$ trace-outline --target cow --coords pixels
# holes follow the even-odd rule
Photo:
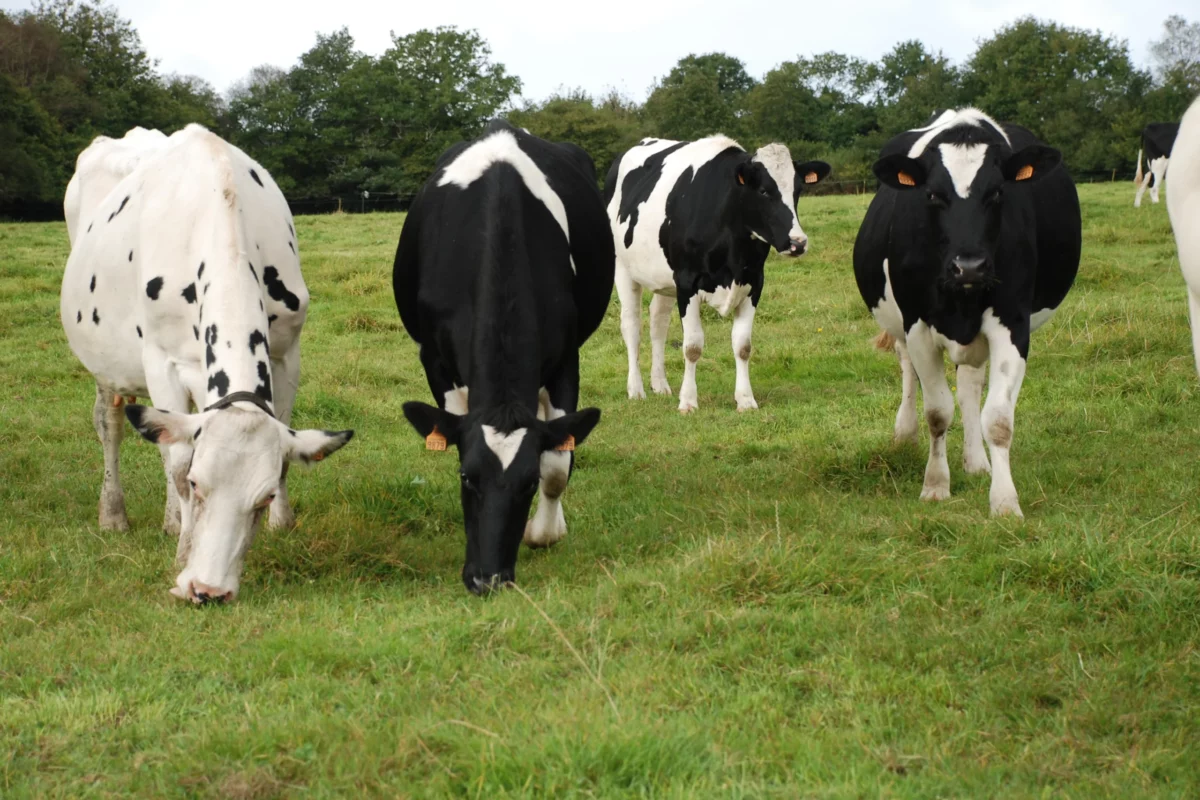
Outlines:
[[[769,143],[751,156],[735,140],[719,135],[691,142],[647,138],[615,160],[606,176],[605,201],[617,255],[616,282],[621,308],[621,330],[628,356],[627,394],[630,399],[646,397],[639,364],[643,288],[654,293],[649,307],[652,358],[651,387],[658,394],[671,395],[665,368],[665,347],[673,297],[683,324],[684,379],[680,388],[678,410],[685,415],[697,409],[696,365],[703,352],[704,338],[700,315],[701,303],[708,302],[724,317],[733,312],[732,343],[736,364],[735,399],[739,412],[757,408],[749,377],[752,326],[764,284],[764,264],[771,248],[790,257],[801,256],[808,248],[808,239],[797,220],[796,205],[802,187],[814,185],[828,175],[831,167],[823,161],[793,162],[787,146]]]
[[[1160,187],[1165,178],[1168,164],[1180,125],[1176,123],[1151,123],[1144,128],[1142,134],[1142,147],[1138,153],[1135,183],[1138,187],[1135,196],[1134,207],[1140,207],[1143,194],[1149,189],[1152,202],[1158,204]],[[1149,169],[1143,177],[1143,153]]]
[[[990,507],[992,515],[1022,515],[1010,468],[1014,413],[1028,358],[1030,334],[1051,317],[1073,284],[1080,258],[1081,222],[1077,192],[1058,151],[1044,145],[1024,127],[998,122],[975,108],[937,112],[926,126],[900,134],[887,143],[873,169],[881,184],[867,211],[854,245],[854,270],[860,293],[882,330],[881,345],[894,344],[902,369],[902,400],[895,424],[896,439],[916,441],[915,383],[920,381],[931,445],[920,498],[937,501],[950,497],[950,475],[946,453],[946,433],[953,419],[954,402],[945,377],[943,350],[957,366],[957,397],[964,418],[964,469],[969,473],[992,472]],[[990,387],[980,416],[985,363],[990,362]],[[991,464],[981,442],[985,435],[991,452]]]
[[[1172,159],[1172,182],[1167,187],[1167,209],[1176,240],[1180,265],[1188,288],[1192,335],[1197,370],[1200,374],[1200,99],[1196,99],[1182,118],[1174,145]]]
[[[96,381],[93,423],[104,450],[104,472],[98,522],[103,529],[126,530],[129,526],[119,474],[119,450],[125,418],[161,451],[168,485],[164,529],[179,536],[176,561],[180,571],[170,593],[196,604],[233,600],[239,592],[243,560],[261,517],[268,508],[272,528],[294,522],[285,487],[289,461],[318,462],[350,441],[354,431],[295,430],[288,427],[299,380],[299,337],[310,299],[300,272],[295,233],[288,205],[268,172],[238,149],[197,124],[169,136],[137,129],[122,140],[99,138],[80,154],[64,206],[74,233],[61,291],[61,319],[70,347]],[[138,396],[151,398],[154,408],[134,403]]]
[[[577,409],[579,390],[579,348],[600,325],[612,293],[614,253],[590,156],[574,145],[544,141],[502,120],[493,120],[476,140],[457,144],[444,153],[411,206],[398,242],[393,275],[395,301],[404,327],[419,346],[419,358],[437,406],[415,401],[403,405],[404,415],[432,450],[457,447],[467,551],[461,577],[468,591],[481,595],[514,580],[519,546],[546,547],[562,539],[567,529],[561,501],[573,467],[574,448],[582,444],[601,417],[598,408]],[[536,515],[527,521],[535,492],[540,494]]]

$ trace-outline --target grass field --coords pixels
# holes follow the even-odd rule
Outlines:
[[[312,297],[295,425],[357,429],[355,441],[317,468],[291,472],[297,529],[260,535],[251,551],[237,604],[196,610],[169,597],[175,544],[160,532],[164,484],[157,450],[128,431],[121,455],[131,532],[99,532],[95,517],[103,459],[90,420],[94,384],[67,348],[56,314],[67,243],[63,225],[0,225],[0,523],[0,797],[553,796],[737,797],[1200,796],[1200,389],[1190,353],[1185,296],[1164,205],[1132,209],[1132,185],[1083,186],[1084,259],[1075,288],[1055,320],[1037,334],[1015,424],[1013,471],[1027,521],[988,519],[988,479],[962,475],[959,420],[950,433],[953,499],[937,506],[918,502],[926,451],[890,442],[900,383],[895,359],[869,347],[876,330],[855,289],[849,257],[866,197],[803,199],[799,213],[814,250],[799,262],[770,261],[751,370],[760,411],[736,414],[729,322],[706,316],[707,349],[699,366],[700,412],[681,418],[674,397],[627,402],[617,304],[584,352],[582,401],[604,409],[565,496],[569,536],[550,552],[521,552],[518,591],[474,599],[459,582],[463,548],[455,455],[427,452],[400,412],[404,400],[430,398],[411,343],[400,327],[390,293],[391,258],[403,218],[392,214],[298,218],[304,270]],[[677,390],[682,369],[679,320],[672,321],[669,377]]]

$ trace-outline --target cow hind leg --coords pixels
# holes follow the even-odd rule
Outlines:
[[[986,373],[983,367],[973,367],[965,364],[957,367],[957,399],[962,415],[964,435],[963,466],[968,474],[990,473],[990,464],[984,447],[981,424],[981,410],[982,394]]]
[[[698,407],[698,392],[696,382],[696,368],[702,354],[704,345],[704,335],[700,316],[701,300],[700,295],[693,295],[687,298],[681,295],[680,300],[683,329],[683,351],[685,359],[685,371],[680,390],[679,412],[686,414],[695,411]]]
[[[1195,362],[1198,374],[1200,374],[1200,289],[1192,288],[1188,289],[1192,336]]]
[[[1134,207],[1139,208],[1141,204],[1143,196],[1149,186],[1151,181],[1153,178],[1153,172],[1148,170],[1139,186],[1135,195]]]
[[[749,362],[752,352],[752,331],[756,308],[753,302],[747,297],[736,310],[732,328],[732,344],[736,366],[735,399],[739,411],[757,409],[758,405],[754,397],[750,381]]]
[[[997,324],[989,331],[985,329],[989,340],[990,356],[989,388],[982,416],[983,429],[991,452],[992,468],[992,480],[990,492],[990,507],[993,516],[1013,515],[1023,517],[1011,472],[1009,455],[1014,433],[1014,412],[1026,367],[1026,362],[1012,341],[1012,335],[1002,326]]]
[[[950,475],[946,449],[946,434],[953,420],[954,410],[954,401],[945,377],[944,361],[941,348],[934,343],[928,329],[915,329],[906,339],[911,362],[920,381],[926,420],[930,436],[929,453],[921,496],[921,500],[943,500],[950,498]]]
[[[123,438],[125,420],[122,397],[97,383],[93,415],[94,428],[102,444],[104,456],[104,470],[99,502],[99,524],[102,529],[126,531],[129,527],[119,473],[120,444]]]
[[[628,363],[627,392],[629,399],[641,399],[645,397],[644,387],[640,371],[640,350],[642,298],[642,287],[634,282],[627,269],[618,262],[615,272],[615,282],[621,306],[621,331],[627,351]]]
[[[906,344],[896,340],[895,348],[901,369],[902,381],[902,400],[896,415],[894,430],[894,440],[898,443],[908,442],[914,444],[919,442],[918,426],[916,410],[917,376],[912,364]]]
[[[290,425],[291,414],[298,389],[300,370],[300,354],[299,341],[297,338],[281,359],[271,361],[274,391],[273,403],[277,418],[286,425]],[[295,524],[295,516],[289,500],[287,486],[288,464],[285,460],[282,466],[277,495],[270,505],[267,527],[271,529],[290,528]]]
[[[650,327],[652,354],[651,385],[654,393],[669,396],[672,391],[666,376],[665,359],[665,350],[670,320],[674,304],[672,297],[653,293],[650,305]]]

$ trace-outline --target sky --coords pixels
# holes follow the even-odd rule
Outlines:
[[[266,64],[287,68],[315,43],[315,34],[347,27],[360,50],[377,56],[390,45],[391,36],[443,25],[477,29],[491,45],[493,58],[522,79],[524,98],[543,99],[558,89],[582,88],[595,95],[613,88],[641,102],[656,78],[666,75],[678,59],[690,53],[725,52],[744,61],[750,74],[758,78],[782,61],[833,50],[875,61],[899,41],[916,38],[960,64],[998,28],[1026,14],[1127,39],[1136,64],[1148,65],[1148,42],[1159,37],[1163,20],[1172,13],[1187,15],[1183,0],[937,0],[872,3],[850,1],[746,0],[731,2],[668,0],[608,0],[593,5],[562,0],[352,0],[341,2],[322,0],[109,0],[136,28],[149,55],[159,61],[160,72],[199,75],[223,93],[256,66]],[[0,0],[0,8],[11,11],[30,8],[29,0]]]

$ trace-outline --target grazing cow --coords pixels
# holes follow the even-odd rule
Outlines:
[[[474,142],[458,144],[444,153],[410,209],[399,240],[393,274],[396,303],[405,328],[420,347],[420,359],[437,406],[409,401],[403,413],[432,450],[456,445],[460,461],[461,497],[466,533],[466,556],[461,578],[470,592],[481,594],[513,579],[521,537],[531,547],[549,546],[567,533],[561,502],[573,464],[573,447],[582,443],[601,417],[598,408],[577,409],[579,386],[579,348],[601,323],[612,291],[614,254],[591,159],[576,146],[544,141],[497,119]],[[526,523],[534,493],[541,487],[536,515]]]
[[[272,527],[292,523],[285,482],[289,461],[317,462],[347,443],[354,432],[296,431],[287,427],[299,381],[299,336],[309,298],[300,271],[290,211],[271,176],[244,153],[198,125],[191,125],[169,137],[136,129],[125,140],[98,139],[80,155],[66,203],[67,218],[76,227],[61,290],[61,318],[71,348],[95,378],[97,389],[92,421],[103,446],[105,469],[99,507],[101,528],[125,530],[128,526],[119,474],[119,451],[125,415],[144,437],[160,446],[167,478],[166,531],[180,534],[176,560],[181,569],[171,593],[195,603],[233,599],[238,592],[244,556],[263,513],[269,506]],[[125,403],[149,395],[155,408]]]
[[[1135,182],[1138,186],[1135,197],[1134,207],[1140,207],[1143,195],[1149,187],[1152,202],[1158,204],[1160,187],[1165,178],[1168,164],[1180,125],[1176,123],[1151,123],[1145,127],[1142,133],[1142,147],[1138,153]],[[1143,152],[1145,157],[1145,161],[1149,168],[1143,178]]]
[[[786,145],[770,143],[751,156],[729,137],[715,136],[693,142],[645,139],[614,161],[606,179],[605,200],[617,254],[616,281],[621,307],[621,329],[628,355],[628,398],[645,398],[639,363],[643,288],[654,292],[649,313],[652,356],[651,387],[657,394],[671,394],[665,371],[665,347],[673,296],[682,319],[685,368],[678,409],[685,414],[697,409],[696,365],[703,351],[704,338],[700,314],[701,303],[709,302],[723,317],[733,311],[732,342],[736,363],[735,399],[739,411],[757,408],[749,377],[752,325],[763,287],[765,261],[771,248],[790,256],[801,256],[809,245],[795,212],[801,187],[815,184],[829,174],[830,166],[822,161],[793,162]]]
[[[881,341],[894,341],[902,369],[903,395],[895,426],[896,439],[916,441],[915,378],[920,380],[931,444],[921,499],[940,500],[951,496],[945,440],[954,412],[954,402],[944,374],[943,350],[958,367],[958,401],[963,413],[965,470],[970,473],[993,471],[990,501],[992,515],[1022,515],[1009,464],[1015,406],[1025,372],[1031,332],[1047,321],[1065,297],[1076,276],[1080,256],[1081,222],[1077,193],[1057,150],[1044,146],[1028,131],[1013,124],[999,123],[974,108],[936,113],[927,126],[900,134],[887,143],[873,169],[881,184],[860,228],[854,251],[855,275],[862,297],[884,331]],[[985,363],[990,360],[990,389],[980,418]],[[990,466],[980,436],[985,434],[993,457]]]
[[[1197,369],[1200,373],[1200,99],[1196,99],[1185,114],[1180,124],[1172,155],[1172,182],[1167,188],[1167,208],[1176,240],[1180,265],[1188,287],[1192,334]]]

